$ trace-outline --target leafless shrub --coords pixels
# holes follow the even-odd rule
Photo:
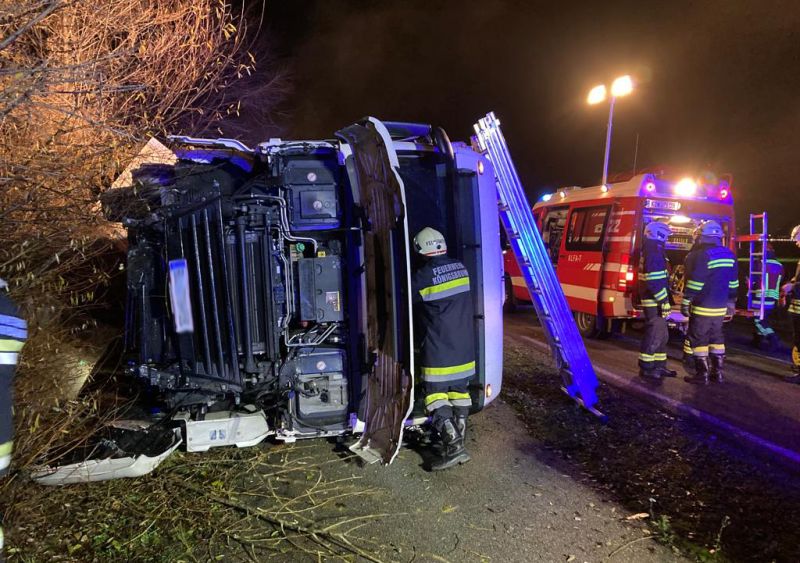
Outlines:
[[[257,65],[245,42],[252,40],[241,14],[233,12],[227,0],[0,0],[0,249],[0,276],[11,283],[12,295],[22,307],[31,329],[18,374],[16,459],[24,464],[33,460],[55,439],[63,436],[65,419],[76,421],[93,410],[93,398],[86,404],[63,405],[56,385],[64,369],[61,354],[65,344],[78,345],[93,330],[90,311],[119,264],[107,258],[118,232],[103,218],[98,198],[148,137],[166,133],[201,134],[215,129],[240,111],[236,93],[247,87],[262,101],[261,112],[268,113],[284,92],[282,77],[267,65]],[[259,84],[248,80],[258,73]]]

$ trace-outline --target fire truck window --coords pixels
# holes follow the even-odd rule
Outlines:
[[[574,209],[570,217],[566,244],[566,250],[598,251],[602,250],[606,220],[610,208],[609,206],[578,209]]]
[[[550,209],[545,216],[542,225],[542,239],[553,263],[557,263],[568,211],[567,207]]]

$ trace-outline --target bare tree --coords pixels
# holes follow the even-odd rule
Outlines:
[[[0,0],[0,242],[0,276],[10,281],[14,295],[21,302],[33,328],[20,370],[36,370],[36,377],[21,379],[42,381],[43,358],[51,356],[63,342],[88,325],[87,312],[117,264],[99,259],[108,250],[110,226],[102,217],[98,197],[149,136],[171,133],[197,134],[211,130],[238,113],[240,106],[236,93],[259,97],[262,111],[268,114],[284,93],[284,81],[267,65],[259,65],[244,43],[250,39],[242,13],[234,13],[228,0]],[[35,404],[39,397],[32,389],[21,388],[21,404]],[[35,416],[35,409],[18,416]],[[258,83],[248,79],[258,74]]]

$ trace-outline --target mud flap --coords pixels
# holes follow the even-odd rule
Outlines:
[[[362,207],[364,218],[364,247],[366,302],[366,342],[369,366],[358,416],[364,420],[365,426],[362,436],[350,449],[369,463],[379,461],[390,464],[401,448],[404,422],[410,414],[413,402],[413,324],[411,320],[409,235],[406,215],[404,186],[398,172],[399,162],[389,133],[383,123],[371,116],[363,121],[340,130],[336,135],[350,147],[353,156],[348,156],[347,168],[355,201]]]

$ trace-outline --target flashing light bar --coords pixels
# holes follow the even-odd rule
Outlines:
[[[678,196],[685,197],[692,197],[696,194],[697,190],[697,183],[690,178],[683,178],[676,184],[674,188],[675,192]]]

